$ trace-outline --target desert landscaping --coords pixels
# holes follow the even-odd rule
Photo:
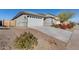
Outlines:
[[[12,29],[14,28],[6,30],[0,30],[0,49],[5,50],[14,50],[18,49],[14,47],[14,42],[16,37],[19,36],[21,36],[19,35],[25,32],[31,32],[38,40],[38,45],[32,50],[45,50],[58,49],[64,49],[65,47],[64,48],[65,44],[65,43],[61,41],[58,40],[58,41],[54,38],[47,35],[39,31],[37,31],[33,29],[27,28],[28,29],[23,28],[25,29],[17,28]],[[57,42],[56,43],[56,41],[57,41]]]
[[[61,40],[58,36],[59,39],[58,39],[54,36],[55,37],[51,36],[50,36],[44,32],[31,28],[22,28],[24,27],[18,28],[20,27],[16,28],[17,27],[13,28],[12,28],[0,30],[0,49],[3,50],[20,50],[20,49],[15,47],[14,45],[16,37],[18,36],[18,37],[25,32],[29,32],[33,34],[37,39],[38,44],[31,50],[61,50],[74,49],[79,49],[78,44],[79,46],[78,40],[79,30],[78,29],[73,32],[75,34],[71,35],[73,34],[70,34],[69,38],[67,38],[65,37],[66,35],[65,36],[64,34],[64,38],[66,38],[62,40],[63,37],[61,37]],[[53,33],[51,34],[55,34],[57,33]],[[22,50],[26,50],[25,49],[22,49]],[[27,50],[28,50],[30,49],[26,49]],[[72,35],[72,37],[70,36]],[[60,34],[61,36],[61,33]],[[65,40],[66,39],[68,40]]]

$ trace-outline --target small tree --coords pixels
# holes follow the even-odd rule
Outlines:
[[[37,43],[37,38],[32,34],[29,32],[28,33],[26,32],[22,34],[21,34],[19,38],[18,36],[15,40],[15,47],[19,49],[33,49],[36,45],[37,47],[38,41]]]
[[[63,12],[59,14],[58,17],[60,18],[60,22],[68,21],[74,14],[75,13],[69,12]]]

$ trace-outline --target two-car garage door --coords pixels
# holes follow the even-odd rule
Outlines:
[[[33,26],[43,26],[43,19],[38,19],[32,18],[28,18],[28,27]]]

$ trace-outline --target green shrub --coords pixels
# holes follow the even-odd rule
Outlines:
[[[37,39],[32,33],[28,32],[26,32],[20,35],[20,36],[15,39],[15,47],[19,49],[33,49],[36,45],[37,47],[38,41],[37,43]]]

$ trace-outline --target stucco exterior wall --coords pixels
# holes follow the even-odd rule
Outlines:
[[[46,18],[44,21],[44,26],[49,26],[53,25],[53,20],[55,19],[50,18]]]
[[[16,26],[27,26],[27,15],[24,15],[20,16],[18,18],[14,19],[16,22]]]

